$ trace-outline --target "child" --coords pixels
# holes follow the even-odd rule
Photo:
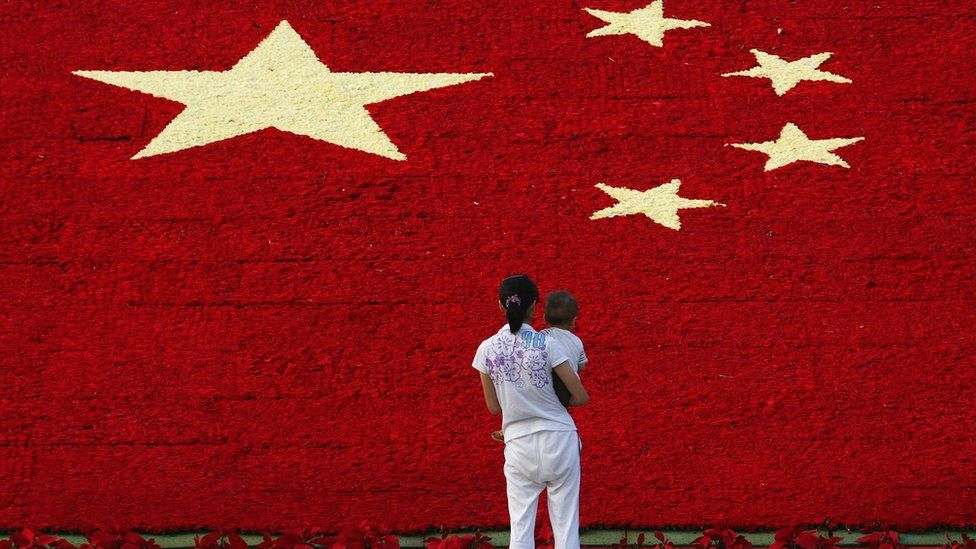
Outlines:
[[[549,328],[541,330],[560,344],[576,374],[583,370],[588,361],[582,342],[579,337],[572,333],[578,314],[578,302],[568,291],[554,291],[547,296],[544,317]],[[556,375],[553,379],[556,394],[562,404],[568,406],[570,393],[560,378]],[[493,439],[500,442],[504,442],[503,432],[499,430],[491,434]]]
[[[584,369],[588,361],[582,342],[572,331],[575,327],[576,319],[578,315],[578,302],[568,291],[554,291],[547,296],[544,318],[549,327],[542,331],[550,336],[561,345],[577,375]],[[556,378],[554,384],[557,395],[564,406],[568,402],[569,392],[560,379]]]
[[[534,314],[539,294],[536,285],[526,275],[514,275],[503,280],[499,292],[499,308],[505,312],[508,323],[479,345],[472,366],[479,371],[486,404],[492,414],[501,413],[505,446],[504,470],[511,526],[510,549],[535,549],[534,530],[539,495],[544,487],[547,491],[550,521],[553,528],[555,549],[579,549],[579,492],[581,443],[573,419],[557,398],[552,383],[553,375],[562,379],[571,395],[569,405],[576,406],[587,404],[589,397],[560,346],[550,337],[533,329],[528,323]]]

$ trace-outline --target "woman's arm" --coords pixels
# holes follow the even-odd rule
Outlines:
[[[484,373],[480,373],[483,390],[486,403],[489,410],[492,415],[498,415],[501,411],[501,407],[497,397],[494,385],[490,376]]]
[[[587,404],[589,400],[589,395],[581,383],[580,379],[573,370],[568,361],[564,361],[552,370],[563,382],[566,387],[569,391],[571,396],[568,404],[571,406],[581,406]]]

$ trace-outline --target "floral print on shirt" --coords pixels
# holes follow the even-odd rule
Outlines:
[[[522,331],[515,335],[506,332],[493,338],[486,352],[486,366],[494,384],[510,383],[521,389],[528,383],[537,388],[545,387],[552,384],[550,368],[548,367],[549,351],[546,344],[546,335],[540,332]]]

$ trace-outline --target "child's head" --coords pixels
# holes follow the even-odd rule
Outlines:
[[[553,291],[547,296],[545,308],[545,320],[548,325],[569,330],[575,328],[575,321],[578,314],[578,302],[568,291]]]
[[[519,274],[510,276],[502,281],[499,292],[499,305],[506,315],[511,333],[517,334],[523,323],[532,318],[539,295],[538,289],[534,282],[526,275]]]

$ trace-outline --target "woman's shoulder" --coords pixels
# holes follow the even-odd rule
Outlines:
[[[495,342],[507,339],[511,339],[513,337],[506,325],[500,329],[499,329],[492,333],[482,340],[481,345],[486,346],[491,344]]]

